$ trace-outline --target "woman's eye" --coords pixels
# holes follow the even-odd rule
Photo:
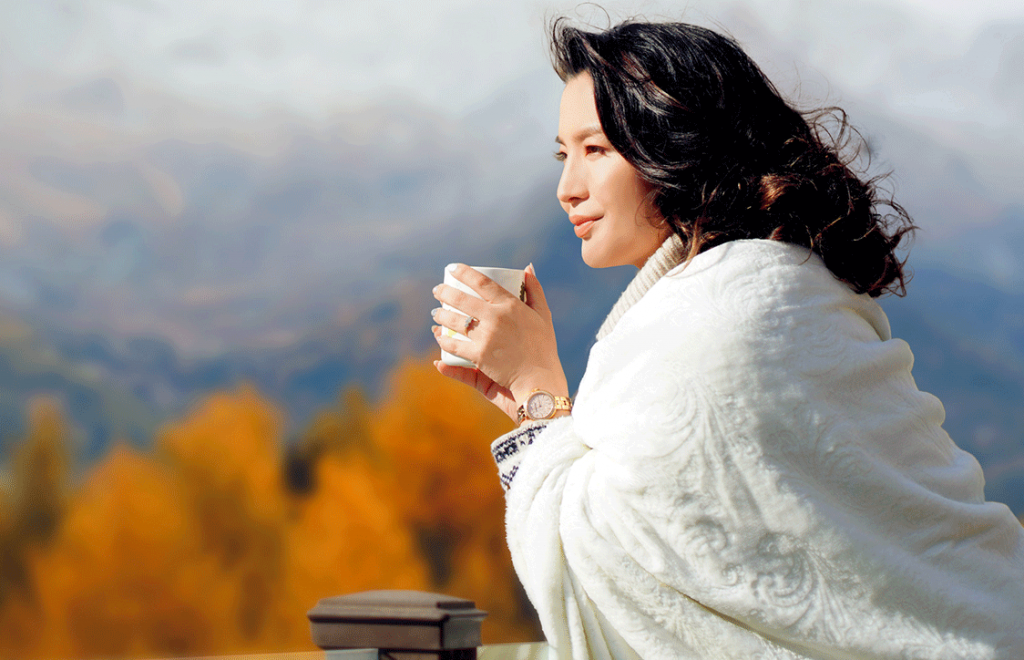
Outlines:
[[[586,154],[590,154],[595,153],[602,154],[606,152],[606,150],[604,147],[597,145],[589,145],[585,147]]]
[[[566,157],[566,153],[559,151],[553,154],[555,159],[558,161],[565,161]]]

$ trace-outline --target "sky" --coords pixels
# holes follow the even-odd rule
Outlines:
[[[337,0],[213,0],[205,3],[168,0],[0,1],[0,110],[18,111],[59,90],[105,76],[243,117],[281,110],[313,122],[384,99],[410,99],[458,118],[487,102],[510,80],[533,77],[544,90],[537,96],[546,106],[561,87],[547,63],[544,41],[546,19],[563,13],[600,26],[608,22],[604,12],[587,3],[540,1],[485,3],[474,0],[389,0],[382,4]],[[886,2],[771,0],[692,0],[688,2],[607,2],[602,5],[613,22],[634,15],[655,19],[680,19],[722,27],[738,38],[779,85],[855,103],[925,125],[953,146],[973,151],[977,164],[993,158],[1002,166],[1019,162],[1017,147],[1024,147],[1024,4],[1014,0],[890,0]],[[999,187],[1015,186],[1015,177],[1003,177]],[[530,111],[552,114],[549,106]]]
[[[0,3],[4,104],[24,102],[45,85],[62,85],[106,73],[116,73],[239,111],[268,103],[279,104],[313,117],[390,93],[404,93],[449,111],[460,112],[487,98],[503,81],[547,66],[543,43],[545,18],[568,13],[601,24],[604,15],[588,4],[538,1],[485,3],[476,0],[386,1],[382,4],[337,0],[215,0],[199,3],[168,0],[94,0],[88,3],[44,0],[29,3],[6,0]],[[1010,0],[890,0],[886,2],[722,0],[711,2],[604,2],[613,21],[630,15],[721,23],[735,32],[728,19],[745,14],[753,18],[764,39],[782,42],[840,87],[878,94],[908,112],[956,116],[962,108],[927,92],[929,73],[964,54],[982,28],[997,21],[1024,21],[1024,4]],[[994,124],[1004,119],[998,112],[980,119]],[[1006,46],[996,38],[990,46],[996,53]]]

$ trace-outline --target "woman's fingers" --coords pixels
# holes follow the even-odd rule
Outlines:
[[[474,296],[451,285],[439,284],[433,290],[434,298],[469,317],[483,318],[494,305],[508,307],[517,305],[520,298],[486,276],[471,268],[462,264],[451,264],[446,268],[455,278],[475,291],[480,297]],[[531,304],[534,309],[542,310],[549,314],[542,292],[534,274],[533,279],[533,298],[539,301],[539,305]],[[530,285],[526,282],[531,278],[528,274],[524,281],[529,301]],[[531,264],[528,273],[533,273]]]
[[[469,316],[479,317],[486,312],[488,306],[488,302],[459,290],[454,287],[443,284],[439,284],[434,288],[433,293],[435,299]]]
[[[431,313],[433,320],[440,325],[446,328],[463,335],[469,336],[470,331],[479,324],[479,320],[474,317],[452,310],[448,310],[441,308],[435,308]]]
[[[492,380],[478,370],[470,368],[448,365],[438,360],[433,365],[442,374],[477,390],[489,401],[500,409],[512,419],[517,421],[517,406],[509,391],[499,386]]]
[[[484,301],[495,302],[507,297],[515,297],[500,285],[481,273],[463,264],[449,264],[446,268],[455,278],[479,294]]]
[[[443,327],[434,325],[432,329],[438,346],[444,351],[461,358],[477,363],[479,359],[479,349],[473,342],[455,338],[448,335]]]
[[[477,370],[471,368],[458,366],[449,365],[439,360],[434,362],[434,366],[441,374],[471,387],[476,387],[476,376]]]

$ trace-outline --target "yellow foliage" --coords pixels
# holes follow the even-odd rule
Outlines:
[[[290,589],[288,604],[292,615],[303,613],[323,597],[376,589],[406,589],[425,590],[430,588],[427,567],[408,528],[404,525],[378,475],[371,469],[367,460],[357,456],[347,461],[328,454],[316,467],[316,493],[305,501],[300,515],[288,532],[288,573],[285,580]],[[309,643],[308,627],[297,626],[293,629],[301,635],[299,641]]]
[[[536,640],[538,633],[512,569],[504,539],[503,498],[489,450],[490,441],[512,427],[508,419],[470,389],[439,376],[428,363],[408,362],[394,372],[390,397],[374,410],[357,390],[349,390],[340,406],[316,417],[295,453],[310,477],[299,493],[288,488],[282,414],[251,387],[213,394],[160,433],[152,455],[120,446],[94,466],[78,489],[68,490],[65,429],[56,408],[38,408],[7,495],[0,491],[0,581],[9,563],[24,582],[18,597],[0,599],[0,657],[118,658],[225,654],[312,649],[305,612],[323,597],[372,589],[412,589],[444,592],[471,599],[490,613],[484,628],[484,642]],[[22,532],[27,491],[52,523],[33,546]]]
[[[388,466],[389,478],[395,480],[395,501],[411,527],[419,532],[428,556],[433,557],[437,590],[474,600],[479,607],[490,612],[484,624],[484,642],[531,641],[540,635],[524,596],[520,591],[505,541],[504,498],[490,451],[490,442],[514,427],[510,419],[470,388],[439,375],[429,362],[407,361],[395,371],[390,396],[375,416],[374,435]]]
[[[234,394],[222,393],[211,396],[181,421],[164,428],[158,444],[159,454],[167,459],[183,482],[187,496],[202,519],[206,540],[224,554],[225,561],[233,561],[238,548],[231,536],[245,537],[246,531],[238,527],[248,524],[277,527],[287,511],[281,476],[281,414],[250,387],[244,387]]]
[[[281,441],[281,415],[250,387],[243,387],[238,392],[213,395],[182,420],[164,429],[158,445],[158,454],[166,460],[180,483],[182,500],[197,525],[205,556],[214,561],[223,579],[234,585],[221,603],[230,628],[239,633],[239,638],[231,640],[233,647],[213,649],[218,652],[258,650],[279,637],[289,625],[274,617],[274,609],[266,605],[277,601],[284,593],[284,531],[288,525],[289,497],[282,482]]]
[[[341,399],[341,407],[325,410],[316,415],[304,434],[301,442],[303,451],[308,457],[315,458],[326,451],[342,455],[352,451],[361,451],[369,455],[373,453],[370,426],[371,411],[361,390],[353,386],[347,389]]]
[[[387,458],[390,475],[400,483],[396,485],[396,500],[409,521],[415,525],[446,526],[465,531],[492,516],[503,517],[503,496],[489,446],[496,437],[512,429],[512,423],[504,414],[468,387],[439,375],[429,363],[408,361],[398,368],[393,378],[390,396],[376,416],[374,430],[376,441]]]
[[[182,504],[183,490],[169,469],[129,449],[120,446],[97,466],[74,499],[60,532],[52,545],[30,557],[38,619],[31,628],[46,633],[35,637],[35,646],[24,650],[39,656],[89,657],[99,655],[112,657],[174,652],[183,655],[217,647],[218,632],[211,611],[224,584],[216,564],[202,552],[201,535],[189,510]]]

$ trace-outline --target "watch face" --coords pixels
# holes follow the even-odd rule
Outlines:
[[[526,405],[526,415],[532,419],[547,419],[554,413],[554,400],[552,396],[544,392],[537,392],[530,396]]]

